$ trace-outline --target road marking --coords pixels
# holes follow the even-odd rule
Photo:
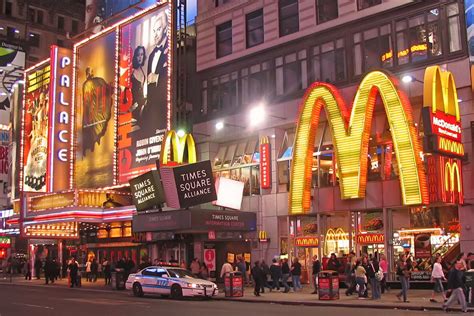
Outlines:
[[[37,305],[21,303],[14,303],[16,302],[10,304],[17,305],[31,307],[40,308],[49,309],[53,310],[54,309],[53,307]]]
[[[124,300],[108,299],[94,299],[94,300],[78,298],[65,298],[62,300],[67,301],[72,301],[76,302],[93,304],[110,305],[125,304],[129,304],[132,302]],[[138,303],[133,303],[136,304],[147,304],[143,302],[136,302]]]

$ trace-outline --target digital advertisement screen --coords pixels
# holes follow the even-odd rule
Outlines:
[[[50,65],[47,63],[41,67],[33,70],[26,75],[25,108],[23,120],[24,127],[23,134],[24,139],[23,152],[23,175],[24,191],[42,192],[46,192],[46,179],[48,151],[48,142],[49,120],[48,115],[49,111],[50,81]]]
[[[114,157],[115,135],[114,109],[115,65],[115,50],[116,32],[112,31],[76,47],[75,91],[76,121],[75,176],[76,188],[95,188],[113,185],[114,179]]]
[[[120,54],[119,64],[120,72],[119,85],[120,95],[119,99],[118,156],[119,183],[125,183],[129,180],[153,168],[160,154],[162,142],[170,119],[169,114],[169,96],[170,78],[169,74],[171,59],[171,51],[169,47],[170,17],[169,4],[160,6],[143,16],[121,27]]]

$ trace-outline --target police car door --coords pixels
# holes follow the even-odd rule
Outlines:
[[[155,293],[164,294],[170,294],[170,282],[169,276],[166,270],[166,269],[161,268],[157,268],[156,271],[156,282]]]
[[[141,281],[142,288],[145,293],[153,293],[157,292],[157,279],[158,275],[157,272],[157,268],[153,267],[149,267],[151,268],[146,268],[142,273],[142,283]]]

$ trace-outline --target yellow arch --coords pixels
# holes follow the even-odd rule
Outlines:
[[[424,78],[424,94],[423,101],[425,107],[431,107],[433,113],[440,111],[452,115],[456,117],[456,121],[460,122],[460,116],[456,85],[455,84],[454,77],[450,71],[442,71],[439,66],[431,66],[426,68]]]
[[[171,162],[182,164],[184,159],[184,154],[187,146],[188,152],[188,163],[195,163],[197,160],[194,138],[191,134],[186,134],[180,138],[174,130],[170,130],[166,135],[165,139],[162,144],[162,148],[160,156],[160,165],[165,165]]]
[[[448,160],[445,165],[445,191],[449,192],[461,192],[461,182],[460,171],[457,163],[455,162],[450,163]],[[457,183],[456,182],[457,186],[456,188],[455,185],[455,180]],[[455,189],[457,188],[457,191]]]
[[[313,156],[315,134],[319,121],[321,109],[324,105],[332,135],[337,164],[342,199],[361,198],[365,196],[368,146],[371,128],[373,111],[377,95],[380,95],[385,108],[394,144],[400,176],[403,204],[408,205],[422,204],[428,201],[425,175],[420,155],[421,150],[408,99],[400,93],[394,83],[385,72],[375,71],[368,74],[363,78],[355,97],[350,117],[345,103],[337,89],[332,85],[324,83],[314,83],[307,91],[304,97],[296,132],[291,172],[290,201],[290,214],[298,214],[308,212],[311,205],[311,164]]]

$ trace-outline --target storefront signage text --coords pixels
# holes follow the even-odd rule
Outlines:
[[[384,234],[380,234],[370,233],[368,234],[360,234],[356,235],[356,237],[357,243],[361,245],[366,244],[383,244],[384,242]]]
[[[11,238],[9,237],[0,237],[0,248],[10,248],[11,246]]]
[[[158,171],[153,170],[144,174],[129,181],[130,185],[133,201],[138,211],[142,211],[154,208],[158,208],[165,201],[163,188],[160,180]]]
[[[271,166],[271,151],[269,142],[268,137],[262,137],[260,141],[260,169],[261,189],[271,189],[271,175],[272,171]]]
[[[302,247],[318,247],[319,245],[319,239],[316,237],[299,237],[295,238],[295,246]]]

